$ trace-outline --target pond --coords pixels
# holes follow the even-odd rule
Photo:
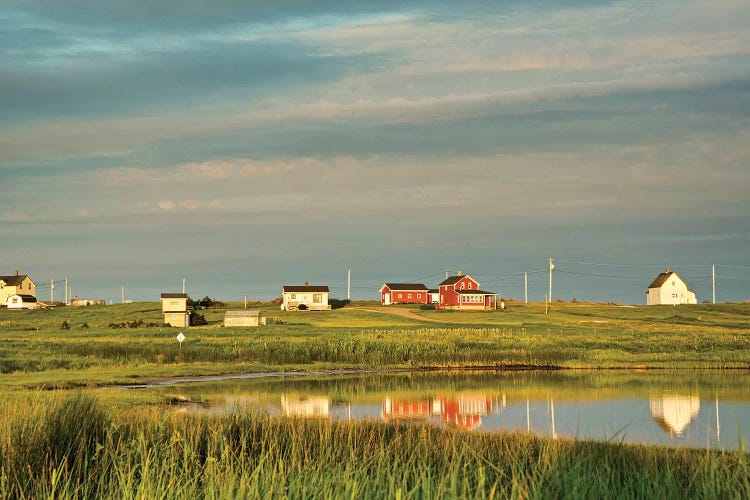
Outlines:
[[[442,372],[352,372],[341,374],[301,374],[237,377],[223,380],[219,377],[175,381],[142,387],[176,401],[185,401],[176,411],[214,413],[237,411],[263,411],[271,414],[308,418],[366,419],[394,422],[412,422],[459,428],[474,432],[504,430],[530,433],[557,438],[574,438],[683,447],[725,449],[747,448],[750,429],[750,371],[741,370],[671,371],[560,371],[464,371]]]

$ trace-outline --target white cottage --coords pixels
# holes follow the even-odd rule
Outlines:
[[[646,295],[646,305],[667,305],[690,304],[697,304],[696,293],[690,290],[687,285],[676,272],[671,271],[667,267],[665,272],[659,274],[655,280],[649,286]]]
[[[330,310],[329,299],[329,286],[312,286],[306,281],[304,286],[292,286],[286,285],[282,287],[282,299],[281,310],[290,311],[323,310]]]
[[[31,295],[19,294],[12,294],[7,299],[7,305],[8,309],[34,309],[38,306],[36,297]]]

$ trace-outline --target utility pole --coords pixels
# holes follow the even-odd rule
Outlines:
[[[348,272],[347,283],[347,300],[350,301],[351,301],[351,297],[350,293],[351,289],[351,271],[349,268]]]
[[[54,279],[51,279],[50,282],[50,306],[53,306],[54,302]]]
[[[68,295],[68,289],[69,291],[68,284],[68,278],[66,275],[65,280],[65,304],[66,306],[69,304]]]
[[[449,275],[449,273],[447,269],[445,272],[445,279],[448,279]]]
[[[712,304],[716,304],[715,280],[715,265],[712,265]]]
[[[186,281],[185,277],[183,277],[182,282],[182,291],[183,295],[185,293],[186,285]]]
[[[245,294],[244,299],[244,309],[247,309],[247,297]]]
[[[554,269],[553,259],[549,258],[548,260],[549,264],[549,287],[548,300],[551,305],[552,299],[552,273]]]
[[[121,303],[124,304],[125,302],[124,286],[125,285],[121,286]]]
[[[527,272],[524,272],[524,288],[525,304],[528,304],[528,279]]]

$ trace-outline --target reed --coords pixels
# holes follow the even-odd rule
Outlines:
[[[750,494],[750,469],[747,455],[741,451],[726,453],[547,439],[506,433],[474,433],[417,425],[280,418],[238,411],[222,416],[191,415],[152,409],[104,411],[93,397],[79,394],[61,400],[37,399],[0,403],[7,418],[0,424],[0,496],[4,498],[77,497],[108,498],[179,497],[230,498],[242,497],[453,498],[587,498],[616,497],[639,498],[747,498]]]

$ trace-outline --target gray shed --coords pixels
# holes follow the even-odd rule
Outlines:
[[[259,326],[263,324],[259,310],[230,310],[225,313],[224,324],[225,327]]]

